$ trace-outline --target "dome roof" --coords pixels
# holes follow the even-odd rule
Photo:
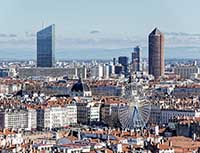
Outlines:
[[[82,82],[80,78],[78,81],[78,82],[73,85],[71,89],[72,92],[77,92],[90,91],[90,87],[85,83]]]

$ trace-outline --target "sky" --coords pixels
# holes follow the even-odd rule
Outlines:
[[[146,46],[147,34],[152,31],[154,27],[158,27],[163,32],[167,32],[170,38],[168,45],[175,39],[177,44],[181,44],[180,37],[184,34],[184,40],[190,39],[193,35],[200,34],[200,23],[199,16],[200,12],[199,8],[200,4],[200,0],[1,0],[0,19],[0,45],[5,48],[20,47],[33,48],[35,45],[35,33],[45,26],[52,24],[56,24],[56,39],[58,48],[77,48],[81,47],[90,48],[112,48],[129,47],[136,44]],[[198,43],[192,41],[190,45],[197,44]],[[188,33],[189,37],[185,38]],[[196,42],[196,37],[194,39]]]

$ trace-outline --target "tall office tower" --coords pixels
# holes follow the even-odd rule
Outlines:
[[[116,58],[113,58],[113,65],[116,65]]]
[[[118,59],[118,63],[122,65],[123,66],[123,70],[126,77],[128,73],[128,57],[126,56],[120,56]]]
[[[157,80],[160,76],[164,75],[164,37],[163,33],[161,33],[156,27],[149,35],[149,74],[152,74]]]
[[[115,65],[114,68],[115,66],[114,70],[115,74],[122,74],[123,70],[123,66],[121,65]]]
[[[37,67],[53,67],[55,63],[55,26],[54,24],[45,28],[38,32],[37,33]]]
[[[140,60],[141,54],[141,48],[138,46],[137,45],[134,49],[134,51],[132,53],[132,61],[133,71],[140,71],[140,66],[141,58]]]

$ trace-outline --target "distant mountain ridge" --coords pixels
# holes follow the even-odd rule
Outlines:
[[[109,49],[93,48],[90,48],[86,49],[57,49],[56,52],[56,59],[64,59],[68,60],[79,59],[104,59],[108,60],[120,56],[127,56],[131,59],[131,53],[133,49],[131,48],[125,48]],[[175,58],[179,59],[184,58],[193,58],[197,59],[200,58],[200,47],[166,47],[165,50],[165,58]],[[10,59],[25,60],[32,59],[36,59],[36,51],[32,49],[19,49],[8,48],[4,49],[0,49],[0,59]],[[148,58],[148,52],[147,47],[142,47],[142,57],[146,58],[147,56]]]

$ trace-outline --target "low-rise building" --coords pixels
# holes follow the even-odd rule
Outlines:
[[[62,107],[60,106],[46,107],[38,109],[37,110],[37,128],[41,130],[42,129],[47,129],[58,128],[67,126],[76,124],[77,122],[77,106],[74,104],[69,104],[67,105]]]
[[[106,97],[101,100],[102,101],[101,108],[101,122],[105,123],[106,124],[111,127],[120,127],[121,123],[120,125],[119,118],[119,110],[121,106],[125,104],[124,101],[116,97]]]
[[[84,79],[87,77],[87,72],[86,67],[82,67],[66,68],[43,68],[39,67],[37,68],[19,68],[19,70],[18,74],[20,78],[30,78],[42,76],[49,77],[55,77],[66,76],[71,79],[80,77]]]
[[[196,73],[199,73],[200,71],[199,72],[199,67],[196,65],[179,65],[181,66],[176,66],[174,70],[174,73],[178,75],[180,75],[181,78],[187,79],[191,78],[192,75]]]
[[[200,110],[190,109],[166,109],[168,108],[163,109],[158,105],[152,105],[151,108],[150,116],[149,121],[150,123],[161,124],[165,124],[169,123],[170,120],[177,117],[200,117]]]
[[[100,121],[100,105],[99,103],[91,102],[88,103],[80,102],[78,103],[77,104],[77,117],[78,123],[87,124],[92,124]]]
[[[184,110],[168,109],[163,109],[162,108],[161,113],[160,123],[165,123],[165,124],[169,122],[169,120],[175,117],[179,117],[177,116],[182,117],[186,116],[191,117],[200,117],[200,111],[198,110]]]
[[[121,96],[123,94],[124,88],[123,86],[115,84],[114,86],[114,84],[112,85],[107,84],[106,86],[106,84],[104,85],[95,86],[97,85],[91,85],[91,90],[93,94],[93,95],[98,96]]]
[[[32,129],[36,129],[36,110],[32,109],[18,108],[5,108],[0,111],[0,120],[1,120],[0,124],[0,128],[12,128],[19,129],[19,128],[31,130]]]
[[[2,152],[2,148],[6,148],[6,146],[17,146],[23,143],[23,139],[22,134],[17,132],[6,129],[3,129],[3,131],[0,131],[0,149]]]
[[[161,121],[161,111],[160,106],[152,105],[151,108],[150,114],[149,123],[159,124]]]
[[[5,82],[6,83],[1,83],[0,86],[0,93],[3,94],[11,94],[16,92],[20,90],[21,90],[22,86],[20,83],[15,83],[17,84],[13,83]]]

